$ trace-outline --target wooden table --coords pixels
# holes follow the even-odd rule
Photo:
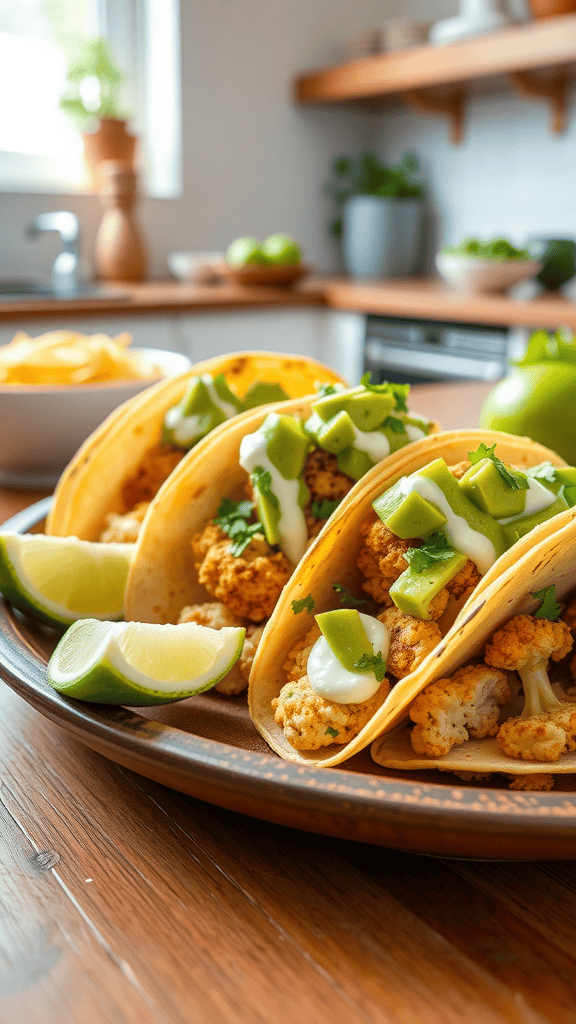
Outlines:
[[[572,862],[498,863],[429,858],[290,830],[207,805],[139,777],[83,747],[0,683],[0,895],[0,1024],[338,1024],[573,1024],[576,1019],[576,892]],[[440,386],[420,388],[413,406],[437,415],[447,427],[474,423],[485,385],[454,389]],[[0,520],[38,497],[30,492],[0,492]]]

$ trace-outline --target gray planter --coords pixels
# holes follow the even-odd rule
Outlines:
[[[347,200],[343,208],[343,254],[344,264],[349,275],[355,278],[374,278],[411,276],[419,271],[423,239],[423,201],[419,199],[393,199],[359,194]]]

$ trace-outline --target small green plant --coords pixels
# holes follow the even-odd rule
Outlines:
[[[505,238],[496,238],[485,242],[474,237],[464,239],[458,246],[447,245],[441,250],[441,254],[464,256],[481,259],[530,261],[536,258],[528,250],[516,247]]]
[[[60,101],[60,107],[73,119],[80,131],[86,131],[100,118],[124,119],[128,116],[121,106],[120,91],[124,77],[114,62],[105,39],[100,37],[83,41],[78,54],[70,63],[67,74],[69,89]]]
[[[324,193],[332,198],[338,210],[342,208],[347,199],[359,195],[372,195],[384,198],[421,199],[424,194],[424,185],[420,182],[412,180],[412,176],[418,169],[418,159],[412,154],[406,153],[400,164],[393,166],[382,164],[376,155],[368,152],[356,158],[340,157],[333,161],[332,170],[335,179],[324,184]],[[340,238],[342,233],[342,218],[339,214],[330,224],[329,230],[336,238]]]

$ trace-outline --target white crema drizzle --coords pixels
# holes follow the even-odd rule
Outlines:
[[[187,445],[203,436],[207,431],[207,425],[211,412],[206,412],[184,416],[179,406],[175,406],[167,411],[164,421],[166,428],[172,432],[175,440],[178,444]],[[200,379],[206,387],[212,404],[228,419],[236,415],[237,411],[235,407],[221,398],[218,394],[214,385],[212,377],[205,373]]]
[[[480,573],[484,575],[497,559],[496,551],[490,539],[482,533],[473,529],[464,517],[458,515],[454,512],[441,488],[431,480],[417,475],[403,478],[397,484],[405,496],[415,491],[423,498],[440,509],[447,518],[443,528],[453,547],[464,554],[475,563]]]
[[[280,537],[280,547],[288,559],[295,564],[304,556],[308,541],[308,535],[304,514],[298,500],[299,492],[299,478],[287,480],[272,463],[267,454],[267,440],[263,433],[258,431],[243,438],[240,447],[240,465],[250,474],[258,467],[270,473],[271,481],[270,489],[278,500],[280,516],[278,526]],[[271,419],[274,415],[278,419],[277,414],[270,414],[267,418],[267,423],[271,426]]]
[[[511,517],[503,518],[498,520],[500,524],[505,525],[519,518],[539,512],[548,507],[556,501],[558,496],[543,485],[537,480],[527,476],[528,484],[528,490],[524,491],[526,497],[524,510],[517,515]]]
[[[307,674],[313,690],[325,700],[348,704],[363,703],[372,698],[381,685],[372,671],[350,671],[343,666],[333,651],[325,637],[321,636],[314,645],[309,655],[307,665]],[[384,661],[387,659],[390,639],[387,627],[377,619],[359,612],[361,622],[375,655],[380,653]]]

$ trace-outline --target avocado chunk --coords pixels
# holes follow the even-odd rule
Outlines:
[[[244,410],[244,404],[230,388],[223,373],[219,373],[213,379],[213,385],[218,397],[235,408],[238,413]]]
[[[248,410],[263,405],[286,400],[290,397],[280,384],[273,382],[255,381],[248,389],[243,398],[243,409]]]
[[[344,668],[350,671],[359,671],[355,664],[365,655],[371,656],[373,652],[372,646],[366,634],[357,609],[337,609],[332,611],[321,613],[315,616],[318,625],[333,652]]]
[[[576,486],[576,468],[572,467],[554,467],[554,471],[555,479],[566,486]]]
[[[522,516],[507,523],[502,526],[503,532],[509,547],[522,537],[529,533],[536,526],[550,519],[561,512],[566,510],[569,506],[566,500],[562,496],[558,496],[552,504],[541,510],[526,516]]]
[[[459,481],[459,487],[464,493],[479,509],[497,518],[502,518],[517,515],[521,515],[525,507],[527,493],[525,489],[512,489],[506,482],[491,459],[485,458],[470,468]]]
[[[326,422],[342,411],[348,412],[355,426],[359,429],[366,431],[370,431],[381,425],[386,417],[390,414],[395,405],[395,399],[393,395],[386,393],[369,392],[361,385],[355,388],[347,389],[319,399],[312,403],[313,412],[317,413],[320,418]]]
[[[321,427],[317,434],[318,445],[326,451],[333,454],[338,454],[353,445],[355,438],[354,427],[349,415],[346,411],[342,411],[334,416]]]
[[[475,504],[469,500],[459,487],[458,481],[454,477],[443,459],[439,458],[420,470],[416,474],[435,483],[442,491],[453,513],[465,519],[471,528],[487,537],[493,545],[497,558],[505,551],[506,545],[501,526],[492,516],[477,508]]]
[[[266,449],[268,457],[274,466],[286,480],[293,479],[300,475],[310,446],[310,440],[299,421],[295,417],[270,413],[266,418],[261,428],[266,440]]]
[[[407,539],[426,536],[432,532],[440,529],[446,522],[446,517],[441,510],[414,491],[407,494],[397,484],[372,503],[376,513],[392,533],[403,539]]]
[[[391,454],[406,446],[410,441],[403,419],[395,416],[391,416],[386,418],[380,430],[388,440]]]
[[[179,405],[180,410],[183,417],[188,417],[205,414],[211,415],[214,421],[214,427],[226,419],[225,413],[215,405],[205,382],[201,377],[194,377],[190,381],[185,393]]]
[[[359,480],[375,465],[366,452],[361,451],[353,446],[338,454],[337,458],[337,462],[339,470],[352,479]]]
[[[255,487],[255,495],[258,518],[262,524],[266,540],[272,546],[280,544],[281,538],[279,530],[280,510],[278,501],[269,493],[262,493]]]
[[[562,495],[569,507],[574,507],[576,504],[576,486],[564,486],[563,490]]]
[[[419,572],[415,572],[410,566],[402,573],[390,588],[390,596],[398,608],[402,611],[423,620],[428,620],[430,616],[430,604],[443,587],[463,568],[467,561],[467,556],[459,552],[455,552],[451,558],[441,561],[435,562]]]

